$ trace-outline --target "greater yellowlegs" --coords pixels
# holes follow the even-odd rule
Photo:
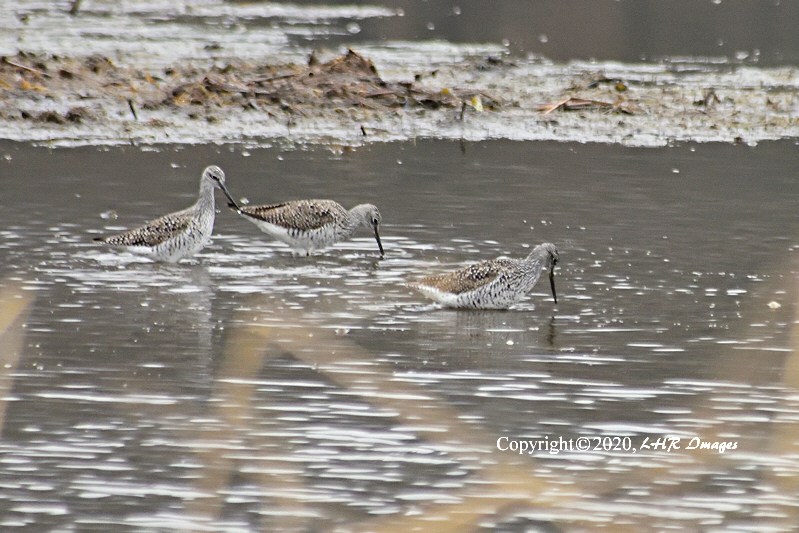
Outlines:
[[[447,307],[485,309],[505,309],[519,300],[533,288],[543,271],[548,269],[551,289],[554,301],[557,302],[554,280],[554,268],[560,258],[555,246],[550,243],[544,243],[535,247],[525,259],[500,258],[480,262],[446,274],[429,276],[408,284],[423,294]]]
[[[154,260],[175,263],[199,251],[210,242],[215,216],[214,188],[219,188],[229,197],[225,184],[225,173],[217,166],[209,166],[203,171],[200,183],[199,196],[195,204],[183,210],[168,214],[148,222],[141,227],[117,234],[93,239],[95,240],[128,251],[147,256]]]
[[[351,237],[359,227],[363,226],[373,230],[382,258],[384,252],[378,229],[382,218],[376,206],[369,204],[358,205],[348,210],[333,200],[299,200],[267,205],[239,205],[229,197],[229,206],[259,227],[262,231],[287,244],[296,252],[308,254],[315,250],[320,250]]]

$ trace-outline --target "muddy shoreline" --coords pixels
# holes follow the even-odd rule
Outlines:
[[[799,71],[791,68],[768,69],[690,64],[638,65],[603,64],[556,64],[541,60],[517,60],[498,55],[475,57],[439,68],[402,71],[392,64],[393,79],[382,77],[380,65],[352,49],[340,55],[310,56],[308,63],[260,63],[230,59],[209,66],[185,64],[155,68],[127,66],[105,56],[68,57],[23,53],[0,59],[0,128],[10,140],[78,144],[233,142],[280,140],[299,143],[321,141],[345,144],[430,137],[476,140],[495,138],[604,142],[649,146],[685,141],[753,142],[799,136]]]
[[[799,69],[792,66],[763,68],[752,62],[706,57],[671,58],[649,63],[586,61],[554,62],[535,55],[513,56],[507,43],[457,44],[443,40],[400,41],[359,39],[355,36],[372,21],[389,21],[393,27],[410,23],[401,10],[377,6],[330,6],[227,2],[212,0],[178,4],[144,1],[121,4],[96,0],[83,2],[77,16],[69,15],[70,2],[12,2],[0,5],[0,138],[56,145],[194,143],[297,144],[319,142],[346,145],[420,138],[544,140],[615,143],[636,146],[661,146],[676,142],[744,142],[799,137]],[[327,46],[329,37],[349,44]]]

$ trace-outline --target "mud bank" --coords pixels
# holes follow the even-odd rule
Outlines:
[[[435,62],[402,73],[400,65],[391,65],[392,78],[381,77],[380,67],[362,55],[351,51],[323,62],[312,56],[307,64],[271,64],[230,60],[207,68],[186,64],[149,69],[122,65],[105,56],[67,57],[19,53],[0,62],[0,129],[8,139],[73,144],[94,143],[227,142],[278,139],[300,142],[328,141],[345,144],[427,137],[479,140],[493,138],[611,142],[632,145],[661,145],[677,141],[755,142],[766,139],[790,138],[799,135],[799,73],[794,69],[727,68],[693,64],[643,65],[554,64],[541,60],[507,60],[500,55],[467,58],[460,63],[435,68]]]
[[[682,141],[755,143],[762,140],[799,137],[799,69],[791,67],[767,68],[699,58],[676,59],[646,64],[587,62],[558,63],[535,57],[512,57],[501,44],[459,45],[438,41],[364,43],[351,50],[294,46],[287,37],[290,33],[353,32],[362,18],[398,16],[385,8],[291,9],[268,15],[271,4],[251,6],[208,0],[192,7],[166,9],[155,1],[128,8],[102,2],[84,2],[80,16],[68,17],[65,4],[58,10],[34,2],[15,8],[4,6],[5,37],[0,38],[0,138],[63,145],[95,144],[244,142],[253,144],[323,142],[346,145],[417,138],[547,140],[617,143],[639,146],[659,146]],[[252,22],[257,15],[282,23]]]

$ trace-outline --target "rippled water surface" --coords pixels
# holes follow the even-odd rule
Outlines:
[[[682,146],[664,149],[496,141],[482,144],[439,142],[371,146],[355,150],[254,148],[220,146],[51,149],[0,143],[0,343],[0,529],[48,531],[467,531],[627,530],[790,531],[799,519],[799,367],[792,332],[796,297],[797,151],[793,143]],[[306,197],[332,197],[347,206],[369,201],[381,207],[384,260],[367,232],[318,256],[296,257],[220,204],[213,243],[190,262],[162,266],[93,245],[91,238],[187,206],[194,200],[202,167],[214,163],[224,167],[233,196],[259,203]],[[521,256],[543,240],[558,244],[558,306],[543,283],[511,311],[469,312],[439,309],[408,289],[404,281],[498,255]],[[606,437],[634,446],[520,454],[505,449],[523,442]],[[728,449],[689,449],[692,438]]]
[[[81,0],[77,17],[68,15],[73,0],[5,0],[0,6],[0,52],[13,55],[18,48],[31,52],[53,53],[53,46],[105,54],[121,53],[127,61],[145,58],[150,65],[175,57],[197,60],[221,49],[238,58],[280,58],[293,61],[306,59],[309,49],[355,45],[375,59],[387,54],[381,48],[389,42],[390,58],[407,51],[412,59],[424,42],[445,44],[425,51],[439,61],[457,53],[448,43],[489,43],[516,55],[536,54],[558,61],[598,59],[631,63],[701,57],[723,62],[765,65],[795,65],[799,59],[799,42],[795,29],[799,16],[799,4],[777,0],[673,0],[667,3],[656,0],[621,1],[617,0],[555,0],[487,2],[483,0],[432,1],[422,0],[375,0],[371,2],[298,0],[289,3],[264,0],[138,0],[118,3],[112,0]],[[176,39],[181,46],[170,45]]]

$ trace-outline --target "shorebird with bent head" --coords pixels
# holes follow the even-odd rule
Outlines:
[[[429,276],[408,284],[413,288],[446,307],[481,309],[506,309],[526,295],[536,284],[542,272],[548,270],[550,285],[554,301],[557,302],[554,279],[554,267],[558,264],[559,258],[558,250],[552,243],[544,243],[535,247],[525,259],[500,258],[480,262],[446,274]]]
[[[335,201],[326,199],[298,200],[266,205],[239,205],[228,195],[230,207],[242,216],[252,222],[260,229],[274,238],[289,245],[294,252],[309,255],[314,251],[321,250],[338,242],[349,239],[359,227],[365,227],[373,231],[382,258],[384,251],[378,231],[382,218],[376,206],[369,204],[360,204],[348,210]]]

